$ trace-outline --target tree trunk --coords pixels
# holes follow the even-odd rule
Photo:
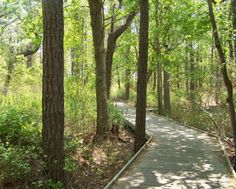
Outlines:
[[[160,62],[157,62],[157,90],[158,110],[158,114],[160,115],[164,115],[163,108],[163,96],[162,77],[162,66]],[[155,20],[156,28],[159,28],[159,0],[155,0]],[[156,46],[155,51],[156,49],[157,56],[160,56],[161,52],[160,46],[160,42],[159,35],[157,35],[156,38]]]
[[[162,70],[161,65],[158,61],[157,66],[157,88],[158,104],[158,114],[160,115],[164,115],[163,106],[163,92],[162,88],[163,90],[162,83]]]
[[[42,133],[43,151],[45,160],[47,167],[48,179],[51,179],[56,182],[59,181],[65,184],[64,175],[64,169],[63,171],[64,163],[64,49],[63,45],[64,31],[63,4],[63,0],[57,0],[53,1],[49,0],[43,0],[43,59],[43,124]]]
[[[106,55],[106,69],[107,71],[106,76],[107,94],[108,99],[110,96],[111,80],[112,76],[112,72],[113,56],[115,51],[116,43],[117,39],[125,32],[130,25],[132,21],[136,14],[135,12],[131,12],[127,18],[124,24],[119,26],[115,31],[113,27],[112,27],[108,37]]]
[[[215,103],[218,104],[219,104],[219,95],[221,90],[220,87],[220,70],[219,66],[216,66],[215,71]]]
[[[191,42],[189,50],[190,53],[189,54],[190,58],[189,56],[190,73],[190,98],[193,102],[195,98],[195,96],[194,91],[195,93],[195,68],[194,55],[193,46]]]
[[[153,82],[152,91],[156,91],[156,86],[157,86],[156,82],[157,80],[156,71],[154,71]]]
[[[186,96],[188,96],[189,92],[189,63],[188,65],[189,61],[189,57],[188,59],[189,52],[188,54],[188,49],[186,46],[186,51],[185,66],[185,84],[186,92]]]
[[[234,35],[233,39],[235,40],[233,40],[234,46],[234,60],[236,65],[236,36],[235,38],[236,34],[236,0],[231,0],[231,5],[232,15],[232,19],[233,33],[233,37]]]
[[[139,50],[138,71],[138,75],[137,90],[136,121],[135,137],[134,148],[134,152],[136,152],[144,145],[146,140],[145,137],[146,114],[146,103],[147,81],[147,75],[148,53],[148,35],[149,15],[148,0],[140,0],[140,25],[139,46]]]
[[[15,59],[13,58],[9,58],[8,62],[7,63],[7,76],[6,74],[3,90],[3,92],[2,92],[4,96],[7,96],[10,84],[12,77],[12,75],[14,67]]]
[[[168,72],[166,71],[164,71],[164,111],[165,115],[169,115],[171,112],[170,96],[170,80],[169,82],[170,77]]]
[[[125,86],[125,100],[127,100],[128,102],[130,95],[130,78],[131,80],[130,76],[131,72],[129,68],[127,68],[125,72],[125,77],[126,77],[125,81],[126,79],[125,83],[126,81]]]
[[[127,100],[128,102],[130,95],[130,87],[131,83],[130,85],[131,75],[131,71],[129,67],[130,61],[130,57],[129,59],[130,55],[130,47],[131,46],[127,47],[127,57],[126,62],[127,60],[127,66],[125,72],[125,100]]]
[[[236,152],[236,116],[234,104],[233,92],[233,88],[232,83],[228,76],[227,69],[225,53],[224,52],[219,38],[217,26],[213,10],[212,2],[211,0],[207,0],[208,3],[209,13],[210,18],[212,26],[214,38],[215,40],[215,45],[218,51],[220,62],[221,67],[221,71],[227,92],[228,97],[227,98],[227,102],[229,106],[230,115],[231,123],[233,131],[234,140],[235,154]],[[234,168],[236,171],[236,164],[234,161]]]
[[[96,134],[95,139],[100,139],[108,137],[109,133],[109,126],[107,98],[106,91],[106,70],[105,59],[104,38],[104,28],[103,7],[103,1],[101,0],[88,0],[89,2],[90,12],[91,18],[91,22],[93,37],[93,41],[95,54],[96,70],[96,90],[97,112],[97,121]]]
[[[107,47],[106,54],[106,71],[107,69],[106,77],[107,95],[108,98],[110,98],[110,91],[111,85],[112,71],[113,57],[115,50],[116,42],[113,38],[111,34],[108,37]]]
[[[180,65],[178,64],[177,63],[176,68],[177,74],[176,72],[177,81],[176,86],[179,91],[180,87]]]

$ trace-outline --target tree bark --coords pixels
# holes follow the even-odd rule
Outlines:
[[[215,39],[215,44],[216,48],[218,51],[220,61],[221,71],[223,78],[224,82],[227,92],[228,97],[227,98],[227,102],[229,106],[230,117],[231,121],[231,124],[233,131],[234,142],[235,152],[236,155],[236,116],[234,102],[233,92],[233,88],[231,80],[229,79],[227,69],[225,52],[224,52],[219,38],[217,26],[213,10],[212,2],[211,0],[207,0],[208,4],[209,12],[209,14],[212,26],[214,39]],[[234,161],[234,168],[236,171],[236,164]]]
[[[156,88],[157,84],[156,83],[157,79],[157,75],[155,70],[154,72],[153,81],[152,85],[153,83],[152,90],[152,91],[156,91]]]
[[[107,94],[108,99],[110,96],[111,80],[112,76],[112,72],[113,56],[115,51],[116,43],[117,39],[125,32],[130,25],[132,21],[136,14],[135,12],[131,12],[127,18],[124,24],[119,26],[115,31],[111,30],[111,32],[109,34],[107,42],[106,59],[106,76]],[[113,27],[112,27],[113,29],[115,28]]]
[[[190,98],[193,102],[195,98],[195,93],[194,95],[195,89],[195,68],[194,53],[193,46],[192,42],[189,46],[189,54],[190,58],[189,56],[190,73]]]
[[[162,66],[160,62],[157,62],[157,90],[158,110],[158,114],[160,115],[164,115],[163,108],[163,92],[162,79],[163,81],[162,72]],[[155,0],[155,19],[156,27],[159,28],[159,7],[158,9],[159,4],[159,0]],[[160,42],[159,35],[157,35],[156,38],[156,45],[155,50],[157,54],[157,56],[160,56],[161,52],[160,46]]]
[[[4,96],[7,96],[10,84],[12,77],[13,70],[14,68],[14,64],[16,60],[13,58],[9,58],[9,60],[7,62],[7,74],[5,78],[5,80],[3,90],[2,92]]]
[[[127,47],[127,60],[126,58],[127,64],[128,64],[125,71],[125,100],[127,100],[128,102],[130,95],[130,89],[131,83],[130,85],[131,75],[131,71],[128,65],[129,65],[130,63],[130,57],[129,59],[130,53],[130,47],[131,46]]]
[[[158,104],[158,114],[160,115],[164,115],[163,106],[163,94],[162,79],[163,81],[162,76],[162,70],[161,65],[158,61],[157,66],[157,88]]]
[[[95,54],[96,70],[96,90],[97,112],[97,121],[96,134],[95,139],[101,139],[105,138],[109,136],[109,132],[108,111],[107,99],[106,90],[106,70],[105,59],[104,38],[104,28],[103,7],[103,1],[101,0],[88,0],[90,9],[91,21],[92,30],[93,36],[93,41]]]
[[[170,96],[170,80],[169,82],[170,77],[168,72],[166,71],[164,71],[164,111],[165,115],[169,115],[171,112]]]
[[[185,66],[185,84],[186,92],[186,96],[188,96],[189,92],[189,63],[188,65],[189,61],[189,57],[188,59],[189,52],[188,54],[188,48],[186,47],[185,51],[186,51]]]
[[[147,81],[147,76],[148,54],[148,35],[149,15],[148,0],[140,0],[140,25],[139,46],[139,50],[138,71],[138,75],[137,90],[136,121],[135,137],[134,148],[134,152],[137,152],[145,143],[145,136],[146,114],[146,103]]]
[[[56,182],[59,181],[65,184],[64,175],[64,106],[64,46],[63,42],[64,34],[63,2],[63,0],[43,0],[43,59],[43,100],[42,98],[43,106],[43,125],[42,132],[43,152],[45,160],[47,167],[48,179],[51,179]]]
[[[236,0],[231,0],[231,4],[232,16],[232,22],[233,30],[233,34],[234,38],[233,36],[234,50],[234,60],[236,65],[236,36],[235,38],[236,34]]]

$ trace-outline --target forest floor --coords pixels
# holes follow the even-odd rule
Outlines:
[[[122,168],[125,164],[129,161],[133,154],[133,148],[134,136],[133,132],[126,129],[120,126],[119,131],[119,137],[111,137],[109,140],[94,144],[92,142],[93,134],[89,134],[83,137],[87,144],[84,144],[89,147],[81,153],[80,151],[76,156],[76,158],[79,163],[79,169],[71,175],[69,175],[69,182],[70,188],[81,188],[85,189],[90,188],[102,189]]]

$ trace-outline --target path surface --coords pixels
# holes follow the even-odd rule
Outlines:
[[[147,125],[146,130],[149,135],[153,137],[152,141],[148,146],[111,188],[116,189],[185,189],[218,189],[222,188],[229,189],[234,189],[236,185],[235,181],[230,174],[229,168],[221,150],[220,145],[216,139],[205,134],[180,125],[165,118],[148,113],[146,119]],[[134,124],[135,122],[135,109],[123,103],[117,103],[117,106],[125,112],[125,118],[130,122]]]

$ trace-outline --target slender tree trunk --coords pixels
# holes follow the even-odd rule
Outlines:
[[[116,66],[117,74],[117,79],[118,89],[121,89],[121,83],[120,74],[118,68],[118,66]]]
[[[236,65],[236,36],[235,38],[236,34],[236,0],[231,0],[231,5],[232,15],[232,19],[233,33],[234,39],[233,37],[234,41],[233,39],[234,47],[234,60]]]
[[[190,55],[189,59],[190,63],[189,61],[190,69],[190,89],[189,87],[190,91],[190,99],[193,100],[195,99],[195,93],[194,95],[195,91],[195,64],[194,57],[193,46],[191,42],[190,47],[189,51],[190,49],[189,57]]]
[[[180,89],[180,65],[178,64],[177,63],[176,68],[177,74],[176,72],[177,81],[176,85],[177,89]]]
[[[189,91],[189,59],[188,54],[189,56],[188,49],[186,46],[186,51],[185,66],[185,83],[186,93],[188,97]]]
[[[169,115],[171,112],[170,95],[170,80],[169,82],[170,77],[168,72],[166,71],[164,71],[164,113],[167,115]]]
[[[127,18],[124,24],[119,26],[116,30],[114,30],[114,26],[112,26],[111,31],[109,34],[107,43],[106,58],[106,69],[107,71],[106,76],[107,94],[108,99],[110,97],[110,93],[112,74],[113,56],[115,51],[116,43],[117,39],[125,32],[130,25],[132,21],[136,14],[135,12],[131,12]]]
[[[106,71],[107,69],[106,78],[107,93],[107,97],[110,98],[110,91],[111,85],[112,71],[113,57],[115,50],[116,42],[113,38],[112,35],[109,35],[108,39],[106,55]]]
[[[125,86],[125,100],[129,100],[130,94],[130,78],[131,80],[130,76],[131,72],[129,68],[127,68],[125,72],[125,77],[126,77],[125,81],[126,79],[125,83],[126,81]]]
[[[215,71],[215,103],[218,104],[219,104],[219,95],[221,90],[220,89],[220,70],[219,66],[216,66]],[[217,61],[219,61],[218,58]]]
[[[162,72],[162,66],[160,62],[157,62],[157,90],[158,110],[158,114],[160,115],[164,115],[163,108],[163,94],[162,79],[163,81]],[[159,0],[155,0],[155,19],[156,27],[159,28]],[[156,49],[157,56],[160,56],[161,52],[160,45],[159,35],[157,35],[156,38]]]
[[[138,71],[138,75],[137,90],[136,121],[135,137],[134,148],[134,152],[137,152],[145,143],[145,136],[146,114],[146,103],[147,81],[147,76],[148,54],[148,35],[149,15],[148,0],[140,0],[140,25],[139,46],[139,50]]]
[[[63,0],[43,0],[43,35],[44,33],[43,42],[43,113],[43,126],[42,133],[43,151],[46,164],[47,165],[48,179],[52,179],[54,182],[59,181],[65,184],[64,175],[64,106],[64,49],[63,45],[64,31],[63,4]]]
[[[158,61],[157,66],[157,88],[158,104],[158,114],[160,115],[164,115],[163,106],[163,93],[162,88],[163,90],[162,83],[162,70],[161,65]]]
[[[88,0],[89,2],[90,12],[91,18],[91,22],[93,37],[93,41],[95,54],[96,70],[96,90],[97,112],[97,121],[96,134],[95,139],[99,139],[106,138],[109,134],[108,109],[107,101],[106,88],[106,70],[105,59],[104,38],[104,28],[103,7],[103,1],[101,0]]]
[[[220,39],[219,38],[217,26],[213,10],[212,2],[211,0],[207,0],[208,3],[209,13],[210,18],[212,26],[214,38],[215,40],[215,45],[218,51],[220,61],[221,71],[227,92],[228,97],[227,98],[227,102],[229,106],[230,115],[232,128],[233,130],[234,141],[235,151],[235,155],[236,153],[236,116],[234,102],[233,92],[233,88],[232,83],[228,76],[227,70],[226,59],[225,54],[221,45]],[[236,171],[236,164],[234,161],[234,168]]]
[[[131,75],[131,71],[128,65],[130,64],[130,57],[129,59],[130,53],[130,45],[127,49],[127,64],[128,64],[125,71],[125,100],[129,100],[130,94],[130,83]]]
[[[10,84],[12,77],[12,75],[14,67],[14,63],[15,59],[11,58],[10,58],[7,63],[8,63],[7,66],[7,76],[6,74],[3,90],[3,95],[6,96],[7,96]]]
[[[154,71],[153,82],[152,91],[156,91],[156,86],[157,86],[156,82],[157,80],[157,76],[156,71]]]

